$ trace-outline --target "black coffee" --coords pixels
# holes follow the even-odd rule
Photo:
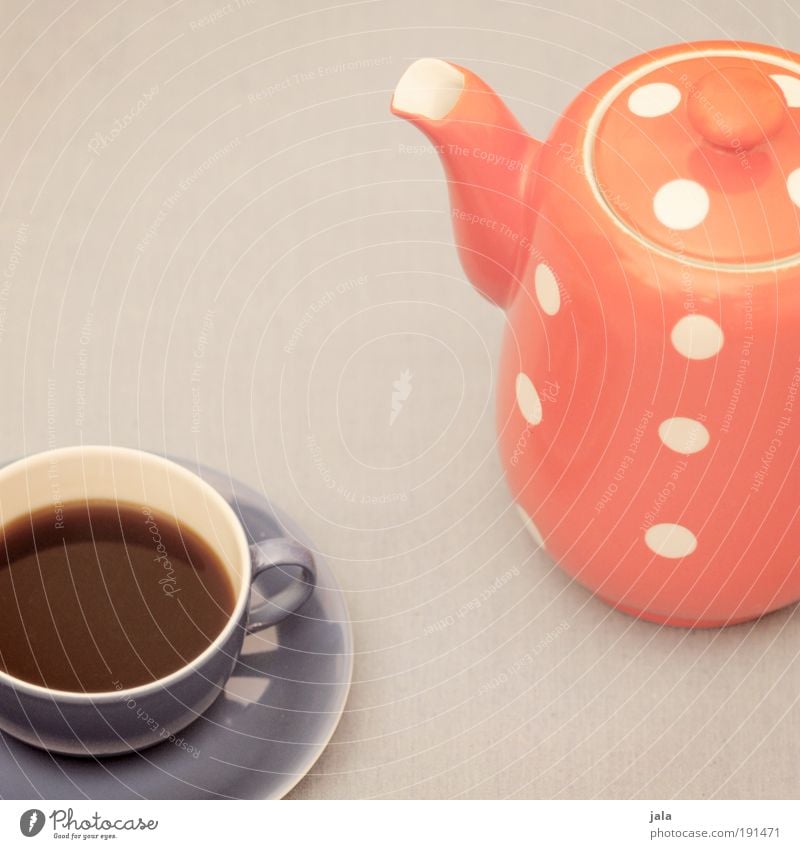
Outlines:
[[[192,530],[172,518],[143,506],[106,501],[70,502],[57,512],[47,508],[0,527],[0,669],[23,680],[55,689],[83,692],[113,691],[148,683],[171,673],[196,657],[219,635],[233,611],[235,596],[231,581],[216,552]]]

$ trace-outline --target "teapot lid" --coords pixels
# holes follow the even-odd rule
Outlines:
[[[622,227],[652,248],[700,265],[772,267],[800,262],[800,63],[759,50],[727,48],[701,50],[680,50],[639,67],[612,86],[599,102],[587,126],[583,163],[596,196]]]

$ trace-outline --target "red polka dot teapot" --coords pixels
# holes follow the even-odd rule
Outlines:
[[[500,365],[497,417],[500,448],[510,487],[535,538],[568,573],[616,608],[656,622],[707,628],[752,619],[800,598],[800,56],[770,46],[708,41],[665,48],[637,57],[604,74],[574,99],[544,143],[528,136],[492,90],[470,71],[437,59],[420,59],[405,72],[393,96],[392,111],[416,124],[435,144],[447,173],[456,241],[465,271],[479,291],[508,312]]]

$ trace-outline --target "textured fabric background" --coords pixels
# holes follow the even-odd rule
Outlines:
[[[713,37],[775,42],[800,50],[800,11],[787,2],[497,2],[471,0],[333,3],[238,0],[36,3],[4,0],[0,29],[0,200],[0,396],[4,401],[0,443],[6,457],[57,445],[107,441],[198,458],[264,489],[306,526],[335,569],[352,613],[357,650],[354,684],[347,711],[327,751],[293,797],[796,797],[800,786],[800,619],[794,609],[718,633],[661,629],[610,611],[536,553],[508,496],[494,444],[493,385],[504,316],[479,298],[465,280],[453,251],[442,171],[420,133],[388,114],[389,93],[408,62],[422,55],[440,55],[474,68],[502,94],[528,130],[542,137],[577,91],[604,69],[641,50],[681,40]],[[391,398],[397,380],[408,397],[392,422]]]

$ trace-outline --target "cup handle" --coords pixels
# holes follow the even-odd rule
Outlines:
[[[253,633],[273,626],[301,607],[313,592],[316,584],[316,569],[313,557],[309,550],[292,539],[284,538],[269,538],[251,545],[250,550],[252,565],[251,584],[255,584],[261,574],[272,568],[293,567],[301,569],[301,575],[295,578],[277,594],[250,608],[246,628],[247,633]]]

